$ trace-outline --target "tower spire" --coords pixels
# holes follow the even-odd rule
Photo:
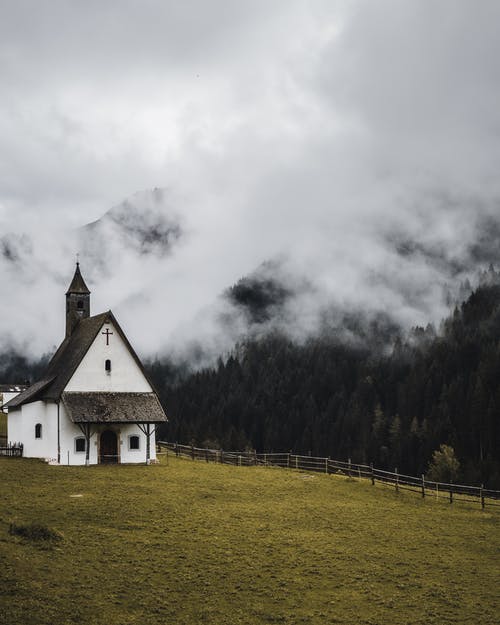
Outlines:
[[[66,337],[70,336],[80,319],[90,317],[90,292],[81,274],[78,257],[77,258],[75,272],[71,283],[66,293]]]

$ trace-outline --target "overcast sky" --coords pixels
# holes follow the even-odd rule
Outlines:
[[[196,0],[0,1],[0,229],[10,251],[1,260],[0,343],[11,342],[35,355],[56,346],[63,332],[63,294],[71,278],[77,250],[93,296],[93,313],[112,307],[134,343],[144,354],[171,349],[198,336],[224,349],[231,340],[215,328],[222,290],[270,259],[280,258],[282,277],[298,285],[307,280],[310,286],[295,299],[294,319],[303,330],[313,329],[319,309],[330,301],[375,310],[390,310],[406,327],[445,315],[442,286],[472,270],[471,247],[500,220],[500,3],[495,0],[325,0]],[[180,223],[183,234],[169,253],[140,253],[109,230],[104,265],[79,250],[75,230],[136,193],[155,188],[166,189],[154,211]],[[140,213],[148,203],[146,192],[131,200]]]

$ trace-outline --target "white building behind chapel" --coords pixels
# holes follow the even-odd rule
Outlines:
[[[7,411],[6,404],[12,399],[18,395],[27,388],[27,384],[19,385],[21,384],[0,384],[0,411],[6,413]]]

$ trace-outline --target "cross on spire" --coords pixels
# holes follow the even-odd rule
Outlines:
[[[102,334],[106,336],[106,345],[109,346],[109,337],[114,334],[112,333],[114,332],[110,332],[109,328],[105,328],[107,329],[100,334]]]

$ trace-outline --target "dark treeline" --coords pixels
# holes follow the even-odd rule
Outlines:
[[[432,327],[414,329],[405,340],[397,337],[388,355],[375,356],[373,350],[323,337],[298,345],[286,337],[274,334],[258,340],[251,340],[237,347],[232,355],[213,366],[173,381],[177,371],[172,365],[158,361],[147,365],[171,421],[159,434],[173,441],[231,449],[255,448],[259,451],[289,451],[374,464],[379,467],[417,475],[426,471],[433,452],[443,443],[453,446],[461,465],[460,479],[472,483],[483,483],[491,488],[500,488],[499,438],[500,428],[500,286],[488,285],[479,287],[444,323],[438,337]]]
[[[443,442],[453,447],[461,466],[459,480],[500,489],[500,286],[494,284],[499,276],[489,271],[480,287],[444,322],[438,336],[431,326],[415,329],[405,338],[385,319],[375,319],[368,323],[355,315],[342,319],[348,334],[325,334],[299,345],[284,336],[274,334],[239,345],[230,356],[219,360],[216,365],[193,373],[163,359],[146,364],[171,422],[160,431],[160,436],[179,442],[228,449],[252,448],[261,451],[286,451],[351,460],[416,475],[426,471],[432,454]],[[21,383],[38,379],[47,363],[46,357],[34,363],[15,353],[4,353],[0,361],[0,382]],[[254,308],[261,303],[246,292]],[[356,340],[346,341],[346,335]]]
[[[49,361],[50,357],[46,355],[36,361],[30,360],[26,357],[18,353],[14,350],[5,350],[0,356],[0,383],[11,384],[31,384],[41,377]]]

